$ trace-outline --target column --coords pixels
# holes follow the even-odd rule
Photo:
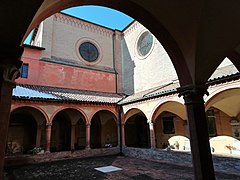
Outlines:
[[[90,124],[86,124],[86,149],[90,149],[90,128],[91,124],[89,123]]]
[[[37,131],[36,142],[36,147],[40,147],[41,146],[41,142],[42,130],[42,125],[38,125],[37,127]]]
[[[71,150],[75,150],[75,145],[74,147],[75,141],[75,134],[76,124],[75,124],[71,126]]]
[[[151,122],[148,122],[149,126],[150,134],[150,138],[151,148],[156,148],[155,137],[154,124],[151,120]]]
[[[46,126],[46,152],[49,153],[50,152],[51,140],[51,130],[52,124],[50,123],[49,122]]]
[[[187,114],[189,127],[191,150],[193,164],[195,179],[198,180],[204,180],[206,179],[210,180],[214,180],[215,178],[213,163],[210,148],[208,132],[207,121],[205,111],[204,101],[203,98],[204,94],[208,94],[206,85],[199,86],[195,85],[191,85],[189,86],[182,87],[177,90],[180,92],[179,96],[183,96],[185,103]]]
[[[122,135],[122,146],[125,147],[125,124],[123,124],[121,125]]]
[[[3,170],[4,164],[5,150],[7,139],[8,130],[9,124],[10,111],[12,98],[12,90],[15,86],[15,79],[19,77],[20,73],[19,72],[19,68],[21,67],[22,61],[19,60],[23,52],[23,48],[21,47],[8,48],[6,44],[5,46],[1,47],[0,52],[0,179],[3,179]]]

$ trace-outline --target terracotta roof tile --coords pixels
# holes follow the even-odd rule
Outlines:
[[[13,90],[13,98],[18,99],[42,100],[63,101],[78,102],[99,103],[109,103],[113,104],[119,102],[123,97],[117,94],[111,93],[96,92],[94,91],[79,90],[51,87],[44,86],[28,85],[18,84]]]

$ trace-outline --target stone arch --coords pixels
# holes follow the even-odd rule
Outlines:
[[[90,147],[93,148],[113,147],[118,145],[118,129],[117,118],[114,113],[108,110],[99,110],[92,116],[90,130]]]
[[[42,113],[43,111],[39,110],[39,109],[32,106],[19,106],[17,107],[12,109],[10,116],[9,130],[8,133],[7,148],[6,153],[9,154],[16,154],[14,153],[23,154],[21,153],[26,154],[33,153],[31,150],[36,147],[40,147],[44,148],[46,145],[46,114]]]
[[[85,148],[86,144],[86,121],[85,117],[78,109],[74,108],[62,108],[56,112],[52,118],[51,139],[51,145],[50,149],[52,152],[57,151],[67,151],[77,149],[81,149]]]
[[[128,147],[149,148],[150,146],[150,130],[147,118],[145,114],[140,110],[136,108],[132,108],[134,109],[131,109],[126,113],[124,117],[125,127],[124,126],[125,134],[125,145]]]
[[[87,2],[82,0],[71,0],[64,2],[57,0],[53,2],[48,1],[44,1],[42,5],[37,12],[30,25],[25,35],[29,34],[32,29],[38,25],[42,21],[48,17],[61,10],[72,7],[76,6],[87,5],[95,5],[102,6],[114,9],[120,11],[129,15],[140,22],[152,32],[155,36],[161,43],[170,57],[172,61],[180,80],[181,84],[188,84],[192,83],[192,78],[181,49],[177,43],[173,36],[167,29],[167,28],[162,25],[159,20],[156,19],[146,8],[141,6],[137,3],[130,1],[125,1],[124,3],[120,3],[116,1],[112,1],[104,0],[103,1],[93,0]],[[134,9],[134,11],[131,10]],[[151,19],[151,21],[148,20]]]
[[[219,89],[212,93],[211,94],[206,100],[205,106],[205,110],[207,110],[211,107],[213,107],[217,108],[221,110],[230,116],[237,116],[239,112],[240,96],[240,88],[236,86],[237,87],[226,87]],[[228,105],[232,104],[231,105],[231,106]]]
[[[111,114],[115,117],[114,120],[117,124],[118,122],[118,117],[117,119],[118,116],[115,111],[114,111],[111,109],[107,109],[101,108],[103,109],[97,110],[94,112],[92,114],[89,118],[89,122],[91,125],[91,121],[94,115],[99,112],[103,111],[107,111],[111,113],[113,113]]]
[[[152,110],[151,120],[154,122],[159,115],[160,114],[165,111],[167,111],[177,115],[184,120],[188,119],[187,118],[187,117],[184,104],[179,100],[180,101],[174,100],[167,100],[165,101],[160,103],[156,106],[155,107],[153,111]]]
[[[160,112],[154,121],[154,130],[155,134],[156,146],[158,148],[162,148],[162,149],[166,148],[169,144],[169,138],[173,137],[174,136],[188,136],[188,132],[187,121],[183,119],[175,113],[168,111],[165,110]]]
[[[126,123],[127,119],[132,116],[138,113],[143,113],[145,117],[147,117],[145,113],[141,110],[137,108],[132,108],[128,110],[123,116],[123,123]]]
[[[89,121],[89,118],[88,117],[84,111],[76,107],[70,106],[72,107],[62,107],[58,109],[51,115],[50,119],[50,123],[51,123],[53,119],[56,115],[58,113],[61,111],[69,109],[72,109],[77,111],[82,114],[82,115],[84,118],[86,125]]]
[[[23,107],[27,107],[36,109],[41,112],[44,117],[46,121],[47,124],[49,122],[49,118],[47,114],[43,109],[38,106],[32,105],[19,105],[17,106],[13,106],[15,107],[11,108],[10,113],[19,108]]]

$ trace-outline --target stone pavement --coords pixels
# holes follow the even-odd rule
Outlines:
[[[157,160],[146,160],[134,157],[122,156],[107,156],[103,157],[99,157],[80,159],[71,159],[45,163],[30,165],[15,167],[9,167],[5,170],[9,173],[6,179],[27,180],[69,180],[77,180],[81,179],[88,180],[98,179],[100,180],[104,179],[109,180],[126,180],[130,179],[141,180],[151,180],[156,179],[165,180],[178,180],[193,179],[193,170],[191,167],[184,165],[179,165],[169,162],[165,162]],[[216,172],[216,179],[225,179],[229,180],[232,179],[236,180],[240,180],[240,170],[239,175],[220,171],[222,172]],[[107,173],[103,173],[93,169],[104,166],[110,166],[110,165],[118,167],[123,169],[122,171],[118,171]]]

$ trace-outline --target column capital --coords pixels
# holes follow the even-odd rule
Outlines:
[[[19,70],[22,64],[22,62],[20,59],[23,52],[24,48],[19,46],[15,47],[11,47],[5,46],[7,47],[1,47],[0,50],[0,78],[1,78],[3,82],[13,84],[11,85],[15,85],[15,79],[19,78],[20,72]]]
[[[46,123],[47,128],[48,127],[51,127],[52,126],[52,122],[50,122]]]
[[[85,127],[90,128],[91,124],[92,123],[89,123],[85,125],[87,126]]]
[[[152,120],[151,121],[147,121],[148,124],[150,125],[154,125],[155,122]]]
[[[203,101],[203,96],[206,95],[204,94],[209,95],[209,94],[207,90],[208,86],[204,84],[200,85],[189,85],[177,88],[177,90],[179,93],[179,97],[183,96],[184,100],[185,100],[185,104],[192,103],[202,103]]]

